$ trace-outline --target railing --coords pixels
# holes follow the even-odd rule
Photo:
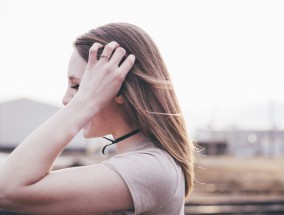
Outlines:
[[[1,209],[0,210],[0,215],[27,215],[22,213],[17,213],[5,211]]]
[[[185,215],[222,215],[226,214],[231,215],[243,214],[258,215],[284,215],[284,200],[274,201],[257,201],[235,202],[223,202],[217,203],[219,202],[211,203],[197,203],[199,202],[191,203],[186,203],[185,208]],[[27,215],[22,213],[16,213],[5,211],[0,209],[0,215]]]

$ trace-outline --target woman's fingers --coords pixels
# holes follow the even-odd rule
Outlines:
[[[127,74],[133,66],[135,62],[135,56],[132,54],[130,54],[124,61],[119,68],[120,69],[118,69],[121,74],[122,72],[122,76],[125,78]]]
[[[125,49],[121,47],[118,47],[115,51],[110,60],[109,63],[114,65],[118,66],[122,59],[125,55],[126,53]]]
[[[113,41],[109,43],[105,46],[103,51],[100,57],[99,62],[105,63],[109,62],[109,61],[114,50],[118,48],[119,46],[119,44],[117,42]]]
[[[124,79],[127,74],[133,66],[135,61],[135,56],[132,54],[131,54],[124,60],[120,66],[119,65],[122,60],[125,56],[126,54],[126,50],[123,48],[121,47],[117,47],[115,51],[108,63],[112,65],[112,68],[116,68],[116,69],[120,74],[120,78]]]
[[[119,65],[122,60],[125,56],[126,55],[126,51],[124,48],[120,47],[118,43],[114,41],[112,41],[105,46],[99,60],[97,60],[97,53],[99,49],[103,47],[100,43],[94,43],[90,49],[89,52],[89,59],[88,64],[94,65],[98,62],[99,63],[97,68],[100,67],[101,63],[103,64],[107,64],[109,65],[108,69],[111,70],[115,71],[116,70],[120,73],[119,77],[123,79],[124,79],[127,74],[133,66],[135,61],[135,55],[131,54],[122,62],[120,66]]]
[[[94,43],[91,47],[89,51],[89,56],[88,63],[95,64],[97,63],[97,53],[100,48],[103,47],[102,44],[98,43]]]
[[[110,65],[109,69],[110,68],[114,69],[112,70],[117,70],[120,74],[121,72],[120,77],[124,79],[127,74],[133,66],[135,61],[135,56],[131,54],[124,60],[120,66],[119,65],[122,60],[125,56],[126,54],[126,50],[123,48],[118,46],[120,45],[116,42],[114,41],[109,43],[105,46],[99,61],[101,63]]]

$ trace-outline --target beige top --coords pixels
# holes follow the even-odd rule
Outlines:
[[[119,174],[125,181],[133,198],[135,210],[126,210],[104,214],[107,215],[134,215],[138,214],[149,215],[184,215],[184,201],[185,185],[184,176],[181,168],[168,153],[154,145],[154,144],[148,141],[142,143],[138,143],[134,145],[130,152],[126,152],[115,156],[108,160],[102,163],[106,165]]]

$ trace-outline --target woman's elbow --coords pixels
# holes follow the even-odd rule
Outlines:
[[[0,181],[0,208],[5,209],[9,209],[13,204],[15,197],[16,199],[17,193],[16,189],[11,187],[12,186],[7,186],[3,185]]]
[[[0,187],[0,208],[5,209],[9,201],[8,198],[9,200],[9,198],[6,192],[6,189],[1,186]]]
[[[6,172],[2,169],[3,163],[0,163],[1,164],[0,167],[0,208],[4,208],[4,206],[7,201],[9,195],[8,192],[9,189],[8,188],[10,184],[8,183],[7,178],[4,173]]]

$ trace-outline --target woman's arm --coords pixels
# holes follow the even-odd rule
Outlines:
[[[113,57],[108,62],[97,60],[97,50],[102,46],[96,42],[91,48],[89,54],[89,60],[87,67],[80,84],[80,89],[72,101],[53,116],[26,138],[11,154],[6,161],[0,168],[0,207],[15,210],[22,210],[29,213],[54,214],[85,214],[132,207],[133,205],[129,191],[121,177],[104,165],[95,165],[50,172],[53,162],[68,143],[78,132],[89,121],[106,105],[114,98],[120,87],[127,73],[134,63],[134,55],[129,56],[119,68],[118,64],[126,52],[115,42],[111,42],[104,48],[104,52],[108,57],[115,50]],[[121,196],[118,200],[116,195]]]
[[[54,161],[58,155],[68,143],[78,132],[88,120],[87,111],[80,111],[81,105],[74,100],[49,119],[26,138],[10,155],[2,167],[0,174],[0,185],[1,191],[9,191],[10,189],[17,190],[21,187],[31,185],[37,182],[48,174]]]

